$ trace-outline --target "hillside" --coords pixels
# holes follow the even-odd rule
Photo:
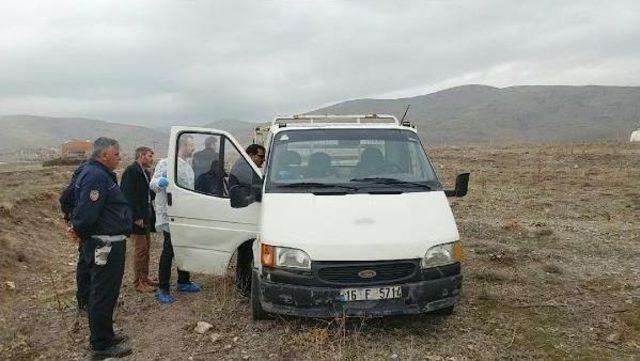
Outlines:
[[[117,139],[121,144],[123,153],[131,154],[137,146],[146,145],[151,147],[155,146],[158,153],[162,154],[166,153],[169,134],[139,126],[135,126],[83,118],[70,118],[44,117],[25,115],[10,115],[8,116],[0,116],[0,126],[3,131],[0,134],[0,154],[14,152],[21,149],[26,150],[48,147],[57,147],[66,140],[73,139],[85,139],[92,140],[100,136],[107,136]]]
[[[500,88],[478,85],[466,85],[412,98],[390,99],[363,99],[347,101],[311,112],[317,114],[329,113],[334,114],[388,113],[401,117],[407,105],[412,105],[406,118],[416,125],[428,144],[459,143],[478,143],[555,142],[603,139],[616,140],[627,140],[630,133],[640,125],[640,87],[582,86],[519,86]],[[64,118],[21,115],[0,116],[0,154],[7,154],[22,150],[56,147],[68,139],[94,139],[99,136],[109,136],[120,140],[124,153],[131,153],[136,146],[143,145],[155,146],[160,156],[167,152],[168,132],[136,126],[83,118]],[[229,131],[243,144],[250,143],[253,129],[262,124],[230,119],[222,119],[202,126]]]
[[[637,128],[640,121],[640,87],[582,86],[518,86],[501,88],[479,85],[466,85],[412,98],[388,99],[363,99],[347,101],[311,112],[311,114],[343,114],[384,113],[393,114],[400,118],[408,104],[412,105],[406,118],[416,125],[428,142],[433,143],[539,142],[544,141],[556,142],[601,139],[627,139],[631,131]]]

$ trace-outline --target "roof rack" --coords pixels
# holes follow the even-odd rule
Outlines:
[[[302,115],[280,116],[273,119],[272,125],[286,126],[287,123],[310,124],[354,124],[352,123],[360,124],[387,123],[401,125],[397,118],[395,116],[383,114],[370,114],[366,115]]]

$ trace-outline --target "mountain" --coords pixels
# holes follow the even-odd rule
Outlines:
[[[144,145],[156,148],[156,152],[160,155],[166,154],[169,134],[143,127],[114,123],[98,120],[82,118],[71,118],[45,117],[26,115],[9,115],[0,117],[0,153],[11,153],[20,150],[33,150],[41,148],[59,147],[65,140],[74,139],[93,140],[101,136],[111,137],[119,141],[121,145],[121,151],[127,155],[132,155],[136,147]]]
[[[384,113],[394,115],[400,119],[409,104],[410,109],[406,118],[414,124],[428,143],[471,143],[554,142],[605,139],[628,139],[629,134],[638,127],[640,120],[640,87],[588,86],[517,86],[502,88],[480,85],[466,85],[429,94],[409,98],[391,99],[363,99],[347,101],[310,112],[310,114],[355,114]]]
[[[554,142],[605,139],[628,140],[629,134],[640,126],[640,87],[584,86],[517,86],[502,88],[479,85],[465,85],[421,96],[397,99],[362,99],[348,101],[310,112],[314,114],[352,114],[387,113],[401,117],[407,106],[411,106],[407,117],[418,129],[428,144],[457,143],[475,143]],[[85,139],[92,140],[100,136],[108,136],[119,140],[124,154],[130,155],[138,145],[154,146],[159,156],[165,155],[168,143],[168,132],[136,126],[83,118],[44,117],[25,115],[0,116],[0,154],[7,154],[22,150],[35,150],[41,148],[59,147],[64,141],[71,139]],[[223,119],[203,125],[207,127],[224,130],[232,134],[243,144],[250,144],[254,128],[266,123],[254,123],[232,119]]]

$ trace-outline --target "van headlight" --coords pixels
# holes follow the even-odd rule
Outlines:
[[[261,247],[261,262],[263,266],[288,268],[309,269],[311,268],[311,260],[307,253],[301,250],[297,249],[283,247],[279,247],[262,244]]]
[[[442,244],[430,248],[426,253],[421,263],[422,268],[429,268],[447,265],[463,261],[463,253],[462,246],[460,241],[450,243]]]

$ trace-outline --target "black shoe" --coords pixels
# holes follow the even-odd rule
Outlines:
[[[129,355],[133,352],[129,347],[125,347],[116,345],[114,345],[102,350],[92,350],[92,360],[102,360],[108,358],[119,358],[124,357]]]
[[[117,345],[124,342],[128,340],[128,336],[124,334],[120,333],[115,333],[112,339],[112,345]]]

